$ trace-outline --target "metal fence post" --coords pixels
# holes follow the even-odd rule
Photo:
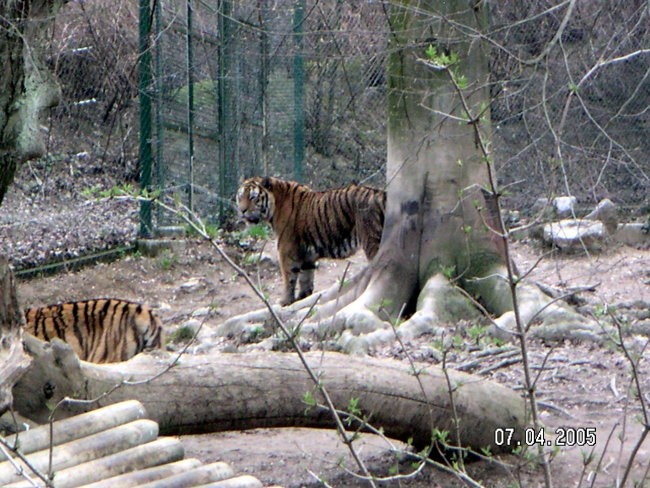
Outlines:
[[[158,191],[162,190],[165,186],[166,174],[164,164],[164,143],[163,112],[163,45],[160,35],[162,31],[162,9],[159,2],[156,2],[154,9],[155,23],[155,54],[154,59],[155,79],[154,83],[155,97],[155,119],[156,129],[155,133],[156,141],[155,145],[156,149],[155,154],[155,184]],[[163,211],[159,205],[156,214],[156,221],[158,226],[161,226]]]
[[[219,14],[219,29],[220,41],[218,49],[218,98],[217,102],[219,143],[218,149],[219,153],[219,220],[221,224],[225,223],[232,207],[227,202],[236,189],[237,168],[236,151],[236,115],[233,105],[234,69],[234,37],[235,27],[232,20],[233,10],[233,2],[229,0],[221,0]]]
[[[293,28],[295,52],[293,61],[294,101],[294,136],[293,167],[294,179],[300,182],[304,180],[304,172],[303,167],[305,143],[304,85],[305,81],[304,55],[303,50],[304,14],[305,0],[296,0],[294,7]]]
[[[152,58],[150,47],[150,37],[152,22],[152,14],[150,0],[140,0],[139,7],[139,93],[140,111],[139,115],[140,131],[139,149],[140,183],[142,190],[151,190],[152,140],[151,121],[152,113],[151,88],[152,80],[152,72],[151,68]],[[147,201],[140,201],[140,236],[145,238],[152,237],[152,224],[151,203]]]
[[[186,23],[187,31],[186,35],[187,75],[188,97],[187,102],[187,126],[188,148],[188,183],[187,187],[188,195],[188,207],[190,211],[194,211],[194,112],[195,108],[194,103],[194,84],[193,35],[193,13],[192,0],[187,0],[186,5],[187,18]]]

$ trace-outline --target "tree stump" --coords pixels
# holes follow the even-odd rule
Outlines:
[[[23,349],[22,340],[22,326],[24,318],[17,299],[14,277],[7,260],[4,256],[0,256],[0,415],[10,408],[12,401],[12,387],[25,371],[30,364],[30,359]]]

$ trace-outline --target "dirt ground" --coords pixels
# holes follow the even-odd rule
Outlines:
[[[209,310],[209,317],[191,354],[215,347],[225,352],[237,350],[237,344],[211,336],[211,330],[227,318],[262,306],[251,290],[205,243],[190,239],[178,242],[175,250],[153,257],[129,255],[115,262],[90,266],[78,271],[51,276],[19,280],[19,292],[23,307],[96,297],[117,297],[141,301],[156,307],[169,333],[184,325],[190,325]],[[552,463],[555,486],[580,486],[591,486],[597,463],[601,463],[594,486],[612,486],[621,476],[627,459],[642,430],[638,420],[641,408],[633,398],[629,363],[611,346],[568,342],[549,344],[534,341],[530,348],[530,356],[536,373],[543,420],[551,431],[559,427],[576,428],[596,427],[597,439],[594,460],[584,470],[582,461],[589,448],[573,447],[560,449]],[[187,457],[196,457],[205,462],[220,460],[230,463],[237,472],[254,474],[266,485],[301,486],[320,486],[319,477],[334,486],[368,486],[365,482],[347,473],[347,469],[355,471],[350,456],[333,431],[288,428],[232,432],[182,437]],[[618,304],[618,312],[633,324],[647,324],[650,319],[650,251],[616,246],[594,255],[548,255],[534,270],[532,278],[558,288],[589,285],[595,290],[583,294],[582,311],[602,312],[606,304]],[[485,486],[542,486],[543,478],[539,470],[525,465],[514,454],[501,459],[511,467],[506,469],[486,462],[473,462],[468,467],[468,473]],[[373,474],[388,476],[397,464],[401,473],[410,471],[410,460],[390,451],[382,439],[364,434],[357,446]],[[487,356],[473,372],[519,390],[523,382],[521,362]],[[488,344],[486,338],[472,336],[466,323],[449,325],[450,332],[463,338],[463,343],[450,359],[452,368],[478,357],[477,353]],[[436,362],[429,336],[406,344],[406,351],[394,343],[371,354],[404,360],[407,352],[420,361]],[[428,467],[414,476],[386,486],[442,487],[463,485],[458,479]],[[247,270],[276,301],[280,296],[281,282],[275,261],[272,256],[260,266],[248,265]],[[316,274],[316,289],[323,289],[342,276],[347,262],[323,260]],[[532,266],[545,251],[529,243],[515,243],[515,260],[521,270]],[[650,486],[648,471],[650,440],[646,440],[637,453],[633,479],[646,478],[641,486]],[[650,399],[650,364],[641,362],[641,381],[646,400]],[[356,255],[351,259],[353,271],[365,265],[364,256]],[[241,247],[230,248],[240,262],[247,262]],[[638,346],[648,338],[628,336],[629,345]]]

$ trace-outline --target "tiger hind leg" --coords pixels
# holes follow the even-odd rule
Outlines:
[[[282,297],[280,301],[280,305],[285,306],[295,302],[295,291],[300,271],[300,264],[289,258],[284,256],[280,252],[280,266],[284,288]]]
[[[314,289],[314,276],[316,264],[312,262],[307,262],[302,264],[299,279],[300,292],[298,296],[298,300],[306,297],[312,294]]]

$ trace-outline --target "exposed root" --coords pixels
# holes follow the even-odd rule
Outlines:
[[[418,297],[417,308],[415,313],[399,327],[398,332],[402,340],[408,340],[427,333],[439,335],[445,331],[440,325],[441,323],[463,319],[478,318],[478,312],[470,300],[451,284],[447,278],[439,273],[429,278]]]
[[[517,287],[517,302],[520,319],[529,332],[531,336],[551,340],[562,340],[566,339],[583,340],[587,339],[598,342],[602,340],[602,328],[594,321],[577,313],[574,309],[558,298],[552,298],[546,295],[535,285],[527,283],[520,283]],[[484,277],[473,280],[471,287],[475,296],[480,296],[488,311],[498,316],[492,323],[489,333],[493,336],[503,340],[511,340],[516,337],[517,329],[515,316],[505,269],[500,266]]]
[[[274,306],[279,318],[291,326],[300,328],[302,336],[321,342],[325,348],[364,354],[374,348],[394,342],[397,336],[406,342],[424,334],[442,335],[445,330],[444,324],[462,319],[473,320],[480,316],[479,308],[496,316],[489,330],[490,335],[508,341],[516,338],[517,330],[505,268],[498,267],[485,276],[465,281],[465,294],[440,273],[430,277],[420,292],[415,313],[401,324],[383,309],[383,303],[390,301],[396,286],[388,281],[371,281],[371,268],[367,267],[342,284],[338,283],[320,293],[316,293],[287,307]],[[521,282],[517,287],[518,308],[520,317],[532,337],[550,340],[562,340],[566,339],[602,341],[605,331],[595,322],[581,315],[560,299],[547,296],[536,286]],[[267,337],[275,330],[268,307],[230,318],[217,328],[216,335],[231,337]],[[471,296],[480,297],[481,306],[471,300]],[[266,332],[260,336],[260,328]]]
[[[437,274],[429,279],[419,294],[416,312],[407,320],[399,325],[398,321],[393,329],[389,321],[382,320],[381,306],[373,299],[374,295],[365,293],[355,301],[340,310],[328,320],[323,320],[315,324],[309,324],[303,329],[314,334],[322,340],[329,334],[338,334],[337,344],[343,351],[355,353],[367,353],[370,349],[396,341],[396,335],[403,340],[410,340],[427,333],[439,335],[444,331],[440,325],[443,321],[461,318],[477,317],[478,314],[470,301],[451,285],[443,275]]]
[[[348,279],[342,278],[343,282],[336,283],[326,290],[311,295],[286,307],[282,307],[278,305],[273,305],[273,309],[281,320],[287,322],[299,322],[304,318],[304,314],[314,309],[315,313],[312,320],[317,320],[322,316],[328,317],[335,313],[339,308],[355,300],[367,284],[369,277],[368,266]],[[250,334],[261,327],[270,334],[274,326],[269,308],[265,307],[229,318],[223,323],[216,327],[215,335],[222,337],[239,337]]]

